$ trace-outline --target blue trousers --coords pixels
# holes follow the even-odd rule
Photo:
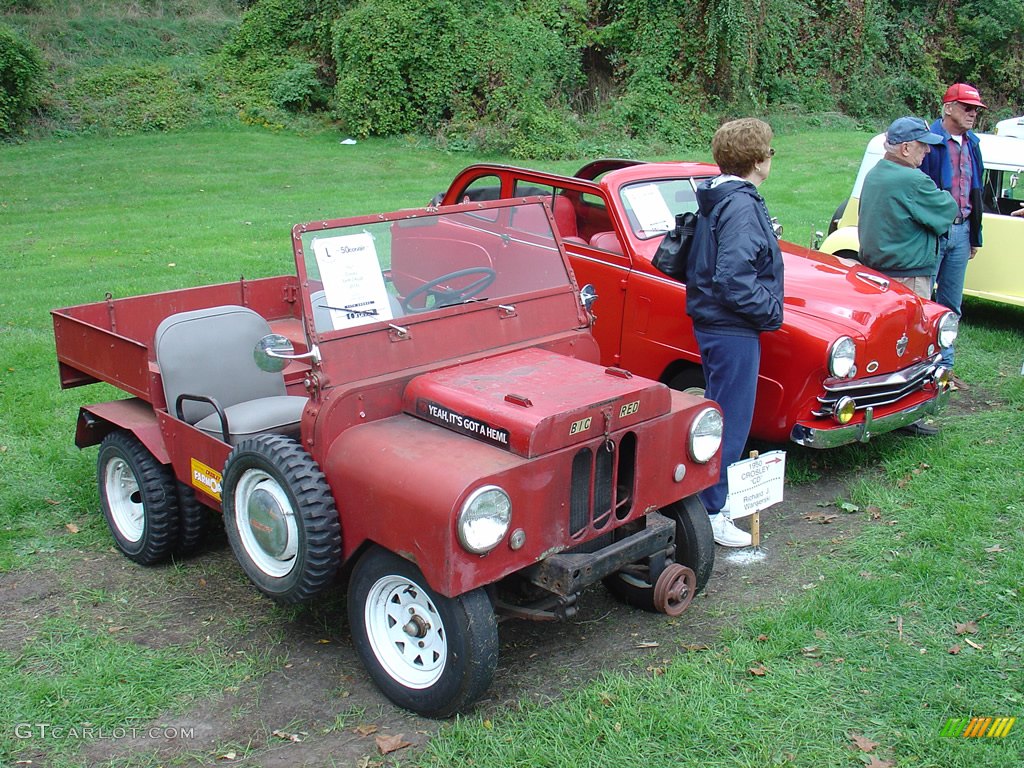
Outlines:
[[[706,381],[706,397],[717,402],[722,409],[724,420],[721,472],[717,483],[701,492],[699,496],[710,514],[717,514],[725,504],[728,494],[727,467],[742,457],[749,433],[753,415],[760,360],[760,341],[758,337],[733,336],[694,329],[699,347]]]
[[[965,277],[971,253],[969,224],[965,223],[951,226],[946,236],[940,238],[936,282],[935,301],[945,306],[960,315]],[[952,368],[954,361],[954,348],[942,349],[943,363]]]

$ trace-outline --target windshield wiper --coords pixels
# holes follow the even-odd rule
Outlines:
[[[319,307],[337,311],[343,311],[365,316],[377,317],[380,313],[375,309],[367,310],[363,310],[350,306],[339,307],[323,304],[316,305]]]

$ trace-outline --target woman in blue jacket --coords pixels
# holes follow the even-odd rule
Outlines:
[[[751,544],[751,535],[735,526],[728,514],[727,466],[741,458],[752,421],[760,359],[760,333],[779,329],[783,316],[783,260],[766,205],[756,189],[769,175],[774,151],[770,145],[773,135],[770,125],[751,117],[723,123],[712,139],[712,155],[722,174],[699,185],[696,192],[699,214],[687,272],[687,312],[692,318],[706,379],[706,396],[720,404],[724,418],[722,465],[718,483],[700,493],[710,516],[717,544],[740,548]]]

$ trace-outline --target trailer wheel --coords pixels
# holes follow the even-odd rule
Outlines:
[[[707,511],[697,495],[692,495],[659,511],[676,522],[675,562],[691,570],[695,577],[694,595],[702,592],[713,571],[715,555],[714,537]],[[655,587],[651,582],[646,566],[638,565],[606,577],[604,583],[611,593],[627,604],[651,611],[656,611]]]
[[[349,584],[348,603],[349,622],[356,649],[374,682],[393,703],[427,717],[447,717],[468,707],[484,693],[490,684],[498,659],[497,623],[490,599],[482,587],[452,599],[441,595],[428,587],[422,574],[414,564],[384,549],[374,547],[363,554],[354,567]]]
[[[97,472],[101,507],[118,549],[131,560],[144,565],[156,564],[171,554],[177,539],[179,520],[175,477],[170,467],[159,462],[136,437],[125,431],[115,431],[106,436],[100,446],[97,462]]]
[[[333,583],[341,558],[341,541],[339,521],[332,493],[319,466],[294,439],[278,435],[261,435],[241,441],[230,453],[224,468],[222,499],[225,529],[232,549],[250,580],[266,595],[284,603],[306,602]]]
[[[198,501],[194,488],[178,481],[177,485],[179,514],[179,527],[177,541],[174,551],[176,555],[187,556],[194,554],[201,548],[207,537],[209,527],[210,509]]]

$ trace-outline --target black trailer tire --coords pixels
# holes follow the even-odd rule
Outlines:
[[[444,718],[465,710],[485,692],[491,683],[498,658],[497,623],[490,598],[482,587],[454,598],[439,595],[428,586],[420,570],[412,563],[380,547],[373,547],[365,552],[355,564],[349,583],[348,602],[349,622],[355,648],[374,682],[389,699],[397,705],[427,717]]]
[[[177,542],[173,554],[185,557],[195,554],[205,543],[209,529],[211,510],[197,499],[195,489],[179,481],[177,485],[179,514],[179,526]]]
[[[241,441],[229,455],[223,472],[222,497],[225,529],[232,549],[250,580],[267,596],[284,603],[307,602],[328,588],[334,581],[341,559],[341,533],[334,498],[321,469],[296,440],[279,435],[261,435]]]
[[[715,543],[709,516],[698,496],[693,495],[660,510],[662,514],[676,522],[674,561],[692,570],[696,577],[695,594],[701,594],[712,574],[715,556]],[[650,611],[655,611],[654,587],[643,566],[610,575],[604,579],[605,585],[612,594],[627,604]]]
[[[167,558],[172,552],[177,540],[179,521],[176,481],[171,467],[160,463],[136,437],[127,431],[120,430],[109,433],[101,443],[97,460],[97,475],[101,507],[118,549],[128,558],[143,565],[155,564]]]

